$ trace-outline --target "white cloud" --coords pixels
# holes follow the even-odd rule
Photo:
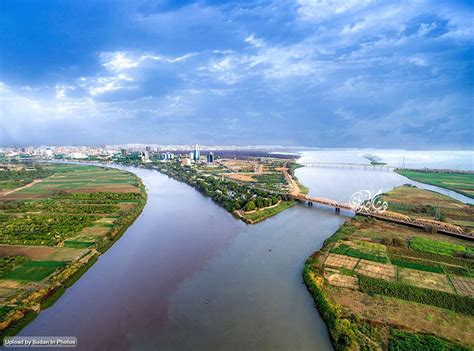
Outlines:
[[[298,6],[299,4],[298,13],[300,18],[306,21],[315,21],[328,19],[336,15],[340,15],[353,10],[362,9],[372,2],[372,0],[298,0]]]
[[[149,60],[154,61],[171,64],[181,62],[186,60],[197,55],[197,53],[189,53],[181,56],[175,57],[168,57],[159,55],[149,54],[139,54],[132,52],[101,52],[100,56],[102,64],[107,70],[117,72],[139,67],[140,65]]]

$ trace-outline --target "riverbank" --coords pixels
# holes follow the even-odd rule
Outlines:
[[[248,224],[254,224],[258,223],[279,213],[289,208],[294,206],[297,202],[295,200],[285,201],[280,200],[277,204],[264,208],[247,212],[243,211],[234,211],[235,216],[242,220]]]
[[[203,171],[203,168],[196,168],[189,166],[182,166],[176,162],[165,163],[159,162],[158,163],[141,165],[144,168],[156,170],[174,179],[185,183],[207,196],[236,217],[249,224],[256,224],[293,206],[297,202],[292,199],[288,193],[283,193],[251,185],[244,184],[242,181],[233,180],[227,177],[209,172]],[[265,183],[267,188],[272,188],[274,179],[278,180],[285,179],[278,171],[276,176],[273,174],[259,174],[258,177],[265,177],[266,182],[269,178],[271,183]],[[272,164],[272,168],[277,167]]]
[[[93,166],[61,165],[47,165],[42,167],[51,171],[52,175],[10,194],[0,198],[0,228],[2,232],[0,236],[2,260],[8,262],[17,257],[24,257],[20,264],[11,265],[4,269],[0,275],[0,292],[1,306],[0,337],[11,336],[17,333],[35,318],[41,311],[50,307],[97,261],[98,257],[114,244],[141,213],[147,201],[147,194],[141,179],[131,173],[113,169]],[[29,234],[24,232],[29,228]]]
[[[375,219],[357,216],[341,226],[338,231],[325,241],[323,247],[308,258],[303,271],[304,280],[330,332],[332,342],[336,350],[365,349],[387,349],[408,350],[424,348],[467,350],[474,346],[472,331],[474,327],[474,248],[471,242]],[[436,216],[448,222],[461,221],[457,216],[473,218],[474,214],[470,206],[444,196],[427,191],[408,187],[403,187],[387,193],[384,197],[394,211],[416,213],[425,217]],[[432,211],[429,203],[439,204],[437,211]],[[469,228],[473,224],[463,221]]]
[[[464,172],[452,170],[422,170],[400,169],[396,169],[395,172],[405,177],[415,181],[440,187],[449,190],[451,190],[474,200],[474,172],[470,171],[464,171]]]

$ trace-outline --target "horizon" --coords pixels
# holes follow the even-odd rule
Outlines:
[[[0,21],[0,145],[128,144],[132,143],[193,144],[197,140],[206,140],[208,144],[247,145],[261,139],[262,144],[290,147],[355,148],[472,150],[474,105],[472,78],[473,5],[470,1],[447,2],[344,1],[286,0],[240,2],[143,0],[139,1],[67,2],[3,1]]]

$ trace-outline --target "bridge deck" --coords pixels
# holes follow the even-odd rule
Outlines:
[[[373,217],[384,220],[407,225],[422,228],[432,227],[441,232],[454,236],[464,238],[462,239],[474,240],[474,233],[464,231],[461,227],[444,222],[427,219],[412,217],[389,211],[379,212],[370,212],[363,210],[355,210],[352,205],[345,203],[340,203],[334,200],[325,198],[307,196],[309,195],[299,194],[291,194],[292,198],[302,201],[306,201],[336,208],[337,209],[345,209],[361,215]]]

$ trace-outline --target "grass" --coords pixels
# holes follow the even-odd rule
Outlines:
[[[94,242],[89,242],[73,240],[66,240],[64,243],[64,247],[71,248],[76,248],[80,249],[83,248],[87,248],[94,245],[96,243]]]
[[[66,262],[56,261],[29,261],[0,277],[3,279],[8,279],[24,281],[40,281],[47,277],[58,269],[64,267],[66,264]]]
[[[414,237],[410,242],[410,248],[417,251],[432,253],[447,256],[452,256],[456,252],[474,252],[473,249],[462,245],[445,242],[432,240],[427,238],[421,237]]]
[[[291,200],[293,201],[283,201],[278,205],[275,207],[258,211],[251,213],[244,213],[243,215],[244,219],[252,223],[256,223],[275,215],[295,205],[296,201]]]
[[[431,171],[402,170],[401,170],[397,170],[398,173],[410,179],[424,183],[437,186],[457,192],[471,198],[474,198],[474,174],[470,173],[443,172]]]

